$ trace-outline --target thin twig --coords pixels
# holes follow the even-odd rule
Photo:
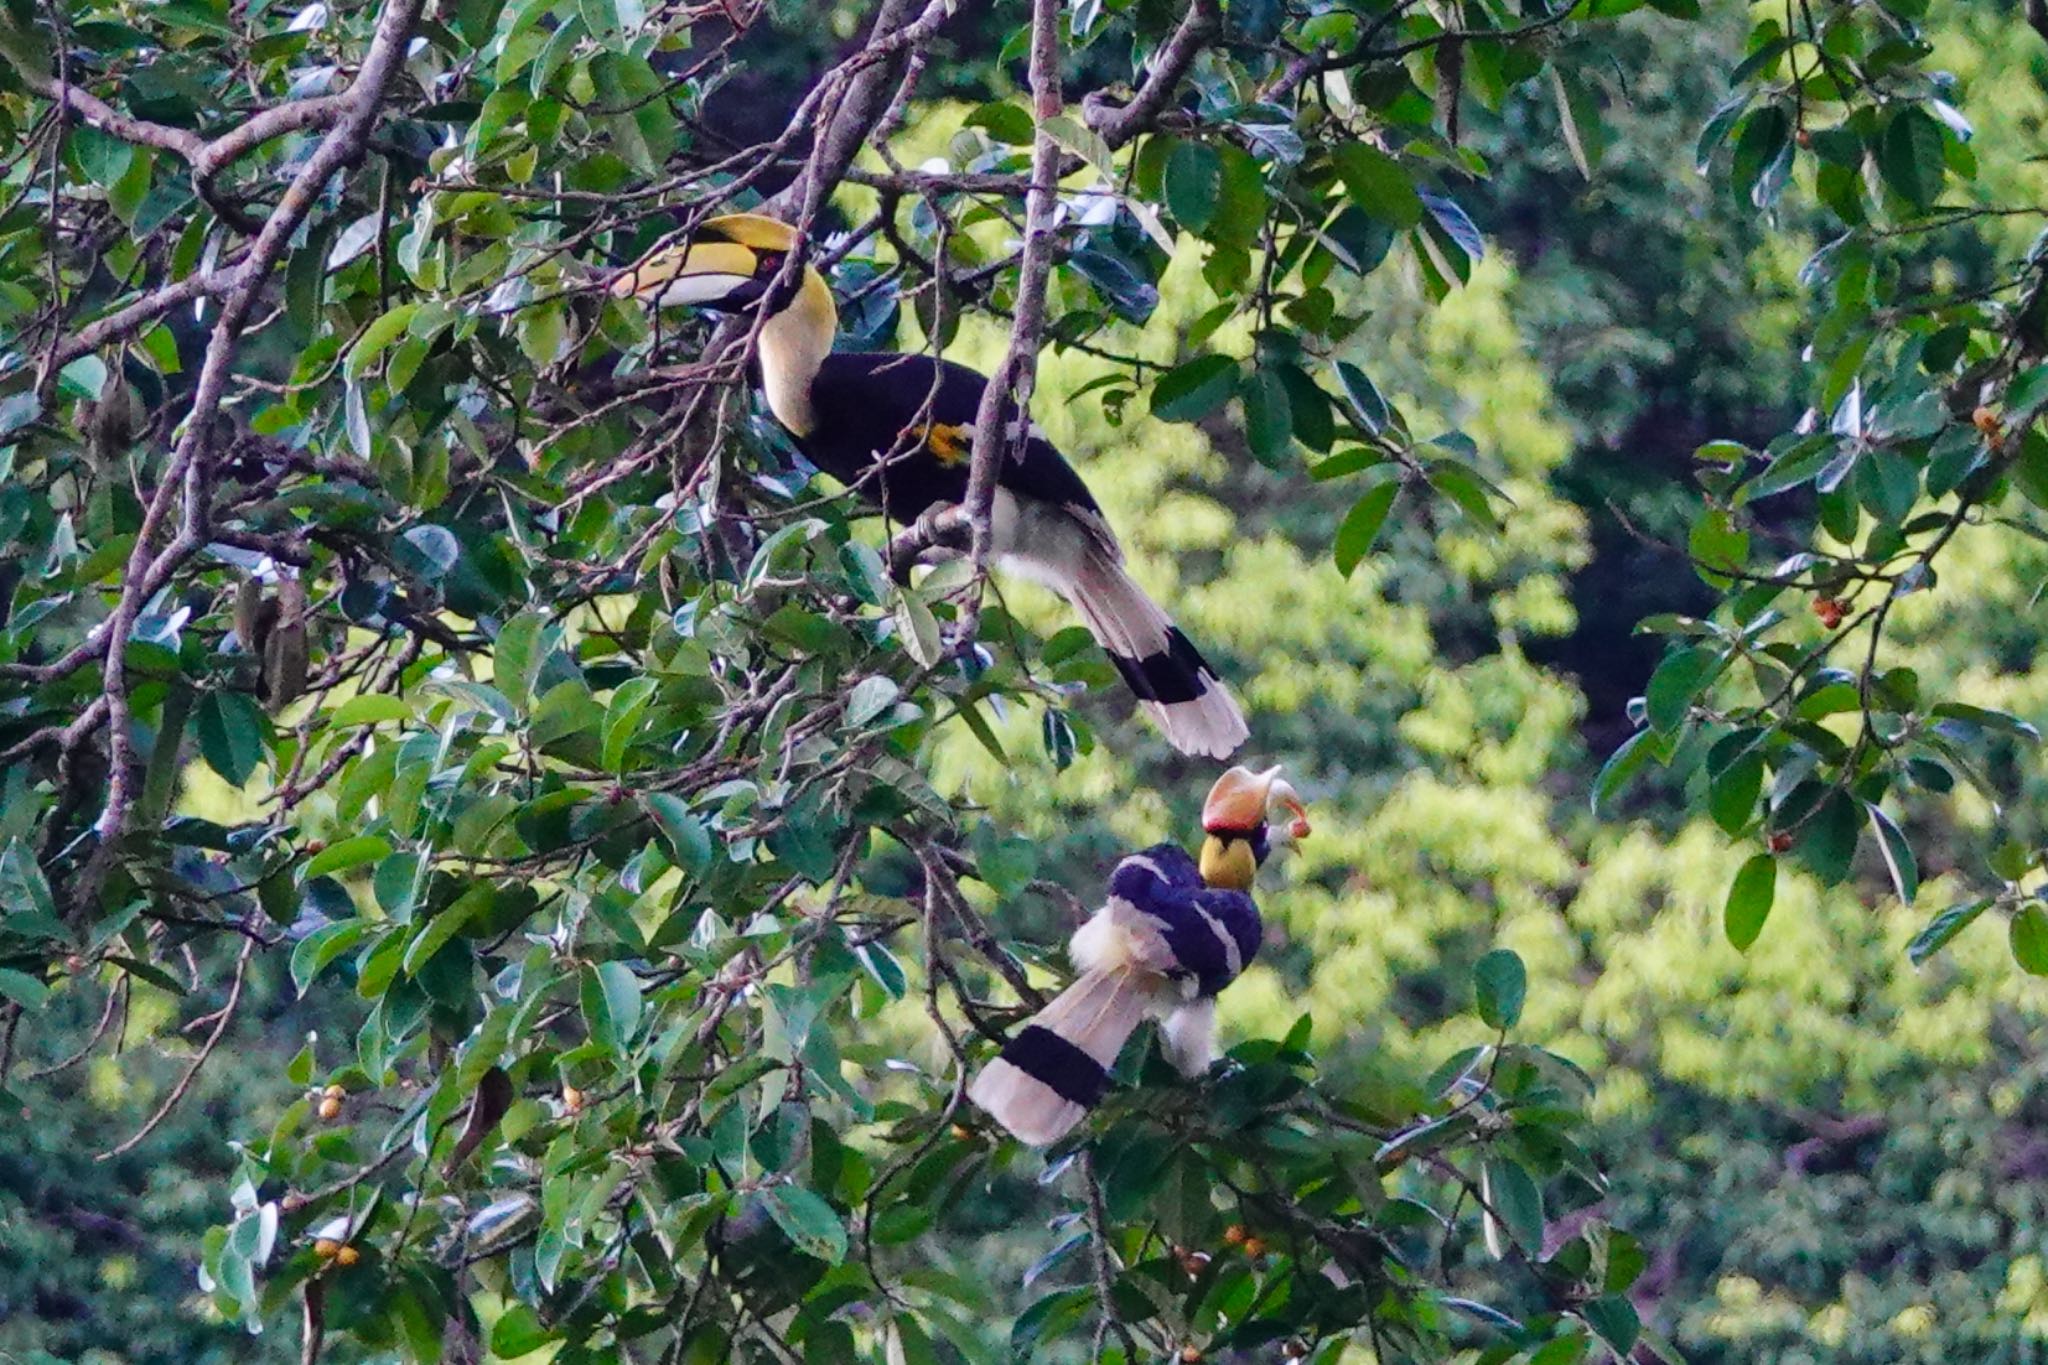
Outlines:
[[[227,1000],[217,1013],[214,1026],[200,1050],[162,1104],[140,1129],[119,1145],[98,1155],[96,1161],[105,1161],[126,1154],[146,1139],[182,1101],[222,1038],[233,1019],[241,997],[249,963],[258,944],[254,938],[246,939],[239,955]]]

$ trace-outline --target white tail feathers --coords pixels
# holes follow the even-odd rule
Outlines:
[[[1163,978],[1128,967],[1088,971],[1017,1031],[999,1058],[989,1063],[970,1084],[967,1097],[1020,1140],[1033,1145],[1049,1145],[1067,1134],[1107,1091],[1110,1068],[1140,1021],[1161,1011]]]
[[[1216,1004],[1214,996],[1204,996],[1182,1003],[1166,1017],[1160,1029],[1161,1048],[1168,1061],[1187,1077],[1203,1076],[1217,1059],[1216,1026]]]
[[[1237,701],[1185,636],[1106,548],[1091,547],[1073,575],[1066,593],[1088,627],[1174,748],[1184,753],[1222,758],[1236,750],[1248,737],[1248,727]]]

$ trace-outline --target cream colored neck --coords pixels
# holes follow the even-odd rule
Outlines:
[[[826,356],[830,353],[837,325],[836,309],[828,286],[816,270],[806,265],[796,297],[787,308],[769,318],[762,327],[758,351],[766,400],[776,419],[794,435],[810,435],[817,424],[811,396],[812,383]]]

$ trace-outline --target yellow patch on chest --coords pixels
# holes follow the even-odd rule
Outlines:
[[[923,443],[935,460],[943,466],[952,467],[968,461],[971,453],[972,429],[968,424],[933,424],[924,428]]]

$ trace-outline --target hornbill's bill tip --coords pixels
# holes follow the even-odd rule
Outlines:
[[[1204,803],[1202,821],[1205,832],[1212,834],[1247,834],[1273,821],[1276,813],[1288,818],[1288,834],[1295,839],[1306,838],[1312,830],[1304,805],[1294,788],[1281,776],[1282,766],[1276,765],[1259,773],[1240,765],[1229,769],[1216,781]]]

